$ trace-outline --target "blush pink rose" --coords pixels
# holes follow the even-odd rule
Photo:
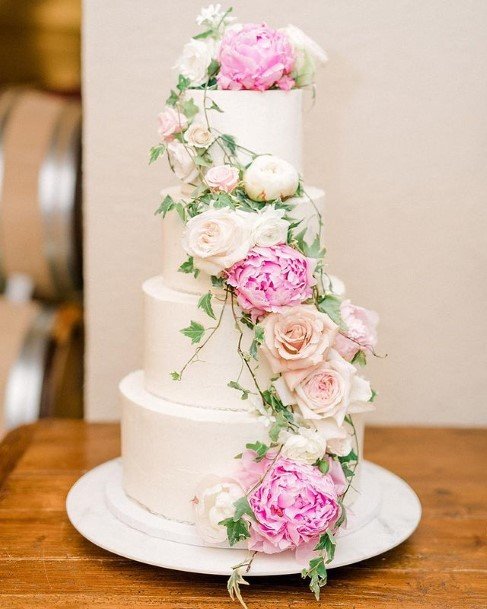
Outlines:
[[[248,496],[248,500],[256,519],[251,524],[251,537],[249,541],[249,549],[269,553],[274,553],[296,548],[314,539],[318,539],[320,535],[333,527],[340,515],[341,509],[339,505],[337,490],[330,474],[323,475],[318,468],[308,464],[296,462],[280,457],[271,468],[260,486]]]
[[[178,113],[174,108],[167,106],[164,111],[159,114],[157,118],[158,126],[158,131],[161,141],[170,141],[174,139],[174,134],[183,130],[187,125],[187,119],[182,113]]]
[[[294,81],[291,76],[295,61],[294,51],[288,37],[283,33],[269,27],[265,24],[245,24],[245,25],[228,29],[222,40],[218,58],[220,69],[217,79],[219,88],[224,89],[239,90],[243,89],[264,91],[275,86],[281,89],[288,90],[294,86]]]
[[[379,320],[379,315],[375,312],[359,306],[353,305],[350,300],[346,300],[341,303],[340,311],[342,318],[347,328],[346,335],[338,334],[334,347],[348,361],[352,360],[359,350],[366,352],[373,351],[377,343],[377,327]]]
[[[237,168],[229,165],[218,165],[220,166],[215,166],[209,169],[205,176],[205,181],[211,190],[229,193],[236,187],[239,181],[239,172]]]
[[[242,310],[249,313],[254,321],[258,319],[266,312],[279,312],[283,307],[296,305],[312,296],[312,288],[316,283],[313,273],[316,265],[316,260],[303,256],[300,252],[286,244],[280,244],[275,246],[263,247],[257,246],[250,250],[246,258],[233,266],[228,270],[227,283],[235,289],[238,303]]]
[[[336,338],[338,331],[338,326],[326,314],[319,311],[312,305],[300,305],[295,307],[287,308],[278,313],[272,313],[265,317],[262,323],[264,330],[264,338],[261,349],[271,367],[273,373],[279,373],[287,371],[311,367],[323,361]]]

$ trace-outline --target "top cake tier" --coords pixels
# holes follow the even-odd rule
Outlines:
[[[289,162],[302,174],[302,106],[303,92],[300,88],[287,91],[272,90],[261,92],[257,91],[195,90],[187,90],[187,98],[192,98],[197,106],[203,111],[204,107],[209,108],[212,100],[223,112],[212,110],[207,112],[211,128],[222,134],[232,135],[240,146],[259,154],[273,154]],[[218,151],[214,145],[211,151],[212,157],[218,163]],[[242,162],[248,162],[248,158],[242,158]],[[205,120],[202,115],[199,120]],[[244,151],[239,154],[244,157]]]

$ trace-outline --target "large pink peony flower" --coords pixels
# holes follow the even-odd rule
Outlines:
[[[262,483],[249,497],[249,503],[257,520],[252,522],[249,549],[270,553],[274,553],[295,548],[312,540],[317,540],[321,534],[332,528],[340,515],[337,491],[331,476],[322,474],[317,468],[307,464],[299,463],[281,457],[274,464]]]
[[[262,247],[257,246],[250,250],[246,258],[232,266],[228,271],[227,283],[235,288],[238,303],[242,310],[250,313],[254,322],[266,312],[278,312],[282,307],[296,305],[312,296],[312,288],[316,283],[313,273],[317,262],[304,256],[298,251],[286,244],[274,245],[276,246]]]
[[[347,329],[346,336],[339,334],[336,338],[334,347],[346,360],[351,361],[359,350],[366,352],[373,350],[377,343],[377,327],[379,320],[379,315],[375,312],[359,306],[353,305],[350,300],[346,300],[341,303],[340,312]]]
[[[241,90],[242,89],[263,91],[275,86],[281,89],[288,90],[294,86],[294,81],[290,75],[293,69],[295,61],[294,51],[288,37],[283,33],[273,29],[264,24],[245,24],[245,25],[228,29],[221,43],[218,59],[220,63],[220,70],[217,78],[219,89]]]

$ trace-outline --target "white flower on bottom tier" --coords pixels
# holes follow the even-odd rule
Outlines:
[[[282,431],[279,436],[279,442],[283,444],[281,454],[286,457],[292,460],[311,464],[315,463],[317,459],[323,457],[326,449],[326,436],[318,430],[304,427],[300,427],[296,433],[286,431]]]
[[[234,480],[230,478],[224,479],[219,479],[216,477],[209,477],[200,484],[200,490],[198,490],[193,501],[196,527],[203,540],[212,544],[219,544],[225,542],[227,538],[227,530],[223,525],[219,524],[221,521],[233,516],[235,512],[235,507],[234,503],[245,494],[241,486]]]
[[[186,146],[177,141],[172,141],[167,144],[167,149],[170,163],[176,176],[182,181],[186,183],[194,183],[197,181],[199,174],[198,170],[194,162],[194,157]]]
[[[244,187],[247,194],[252,200],[259,201],[269,201],[281,198],[282,199],[295,195],[299,182],[299,175],[295,168],[288,162],[278,157],[271,155],[263,155],[257,157],[246,170],[243,177]]]
[[[230,267],[235,263],[245,258],[251,246],[252,214],[239,211],[233,211],[228,208],[217,209],[211,208],[206,211],[190,219],[187,224],[183,237],[183,246],[188,255],[193,257],[195,267],[211,275],[217,275],[225,269]]]
[[[285,210],[277,209],[273,205],[266,207],[255,216],[252,232],[252,240],[254,244],[262,247],[271,246],[287,242],[289,223],[283,219]]]
[[[274,384],[283,403],[287,405],[297,404],[303,418],[312,420],[333,417],[340,427],[343,423],[345,416],[349,414],[374,410],[373,404],[369,401],[372,396],[370,383],[358,375],[356,368],[340,356],[335,350],[331,348],[328,359],[309,369],[285,372]]]

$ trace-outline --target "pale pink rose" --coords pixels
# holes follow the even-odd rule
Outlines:
[[[221,43],[218,59],[221,67],[217,78],[219,88],[237,90],[245,89],[262,91],[275,87],[287,90],[294,86],[294,81],[290,76],[294,66],[295,58],[293,48],[288,37],[284,34],[264,24],[246,24],[242,26],[229,28],[226,32]]]
[[[344,418],[348,414],[373,410],[374,406],[369,401],[372,395],[369,382],[359,376],[355,367],[340,356],[334,349],[330,349],[327,360],[309,369],[290,371],[283,374],[284,383],[275,382],[275,386],[282,401],[286,404],[296,404],[305,419],[318,419],[333,417],[339,426],[343,425]]]
[[[284,309],[278,313],[271,313],[261,322],[264,328],[264,339],[261,349],[270,365],[273,373],[279,373],[287,371],[312,367],[321,362],[326,356],[338,333],[338,326],[326,314],[319,311],[312,305],[300,305],[295,307]]]
[[[183,130],[187,125],[187,119],[184,114],[180,113],[172,107],[166,106],[164,111],[159,114],[157,118],[158,126],[158,131],[161,141],[170,141],[174,139],[174,134]]]
[[[316,283],[313,273],[316,265],[316,260],[303,256],[300,252],[286,244],[280,244],[274,246],[264,247],[257,246],[251,249],[246,258],[236,264],[228,270],[227,283],[235,289],[238,303],[242,310],[250,313],[253,320],[257,320],[266,312],[278,312],[284,307],[298,304],[312,296],[312,288]]]
[[[211,190],[229,193],[236,187],[239,181],[239,172],[237,168],[229,165],[218,165],[210,168],[205,176],[205,181]]]
[[[338,500],[338,494],[331,474],[323,475],[318,468],[308,464],[295,462],[280,456],[272,466],[261,484],[248,496],[249,502],[256,519],[251,522],[251,537],[249,541],[249,549],[269,553],[274,553],[296,548],[314,539],[318,540],[319,536],[328,530],[332,529],[340,515],[341,511]]]
[[[346,335],[340,334],[336,337],[335,348],[343,357],[350,362],[360,349],[366,353],[373,351],[377,343],[377,327],[379,320],[379,315],[375,312],[359,306],[353,305],[350,300],[346,300],[341,303],[340,312],[346,328]]]

